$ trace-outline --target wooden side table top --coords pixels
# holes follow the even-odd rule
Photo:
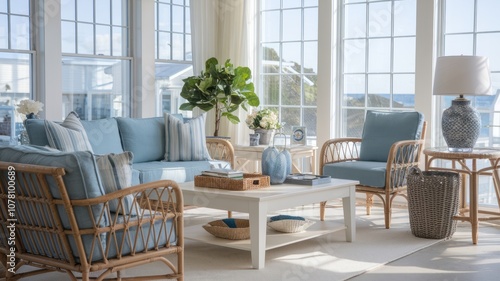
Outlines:
[[[500,158],[500,148],[491,148],[487,147],[481,148],[474,148],[472,152],[450,152],[447,147],[439,147],[437,148],[428,148],[424,149],[423,153],[427,156],[435,157],[445,159],[495,159]]]

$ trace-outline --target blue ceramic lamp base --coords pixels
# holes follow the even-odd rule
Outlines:
[[[472,152],[480,133],[481,121],[479,112],[474,108],[470,106],[470,101],[461,96],[452,101],[452,106],[444,111],[442,117],[442,128],[443,136],[448,146],[448,150],[454,152]]]

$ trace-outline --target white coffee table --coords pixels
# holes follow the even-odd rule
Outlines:
[[[187,227],[184,232],[185,238],[222,246],[251,251],[252,267],[259,269],[264,268],[265,260],[265,251],[271,249],[316,237],[341,230],[346,230],[346,241],[351,242],[355,240],[355,185],[359,182],[350,180],[332,179],[331,183],[312,186],[289,184],[274,185],[270,187],[246,191],[234,191],[211,188],[195,187],[193,182],[180,183],[185,204],[224,210],[247,213],[249,214],[250,230],[250,240],[228,240],[214,237],[203,229],[200,225]],[[298,233],[289,233],[266,235],[267,229],[267,214],[270,212],[307,204],[317,203],[342,197],[344,216],[344,224],[318,221],[306,231]]]

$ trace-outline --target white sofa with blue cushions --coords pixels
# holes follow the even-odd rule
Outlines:
[[[81,120],[94,154],[99,155],[113,153],[117,154],[126,151],[133,152],[133,175],[132,184],[144,183],[166,179],[178,182],[194,181],[194,175],[198,175],[205,170],[209,170],[212,166],[221,167],[230,167],[235,159],[212,159],[218,156],[197,157],[209,159],[192,161],[166,161],[166,147],[165,143],[169,136],[166,132],[165,117],[139,118],[132,118],[116,117],[89,121]],[[48,146],[49,144],[43,120],[35,119],[29,119],[26,126],[31,145]],[[215,140],[229,147],[228,151],[233,149],[229,141],[222,140]],[[177,118],[182,119],[181,115],[171,115]],[[190,144],[188,143],[180,143],[179,146]],[[173,145],[170,149],[176,149]]]

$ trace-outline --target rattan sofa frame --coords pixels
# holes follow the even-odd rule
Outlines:
[[[427,123],[424,120],[420,140],[405,140],[394,143],[390,149],[387,161],[385,183],[384,188],[362,185],[360,184],[356,185],[356,192],[366,193],[366,214],[370,215],[373,204],[373,195],[377,196],[382,202],[384,210],[385,226],[388,230],[390,228],[393,199],[397,196],[401,196],[408,199],[406,193],[407,187],[405,178],[411,168],[419,165],[425,143],[425,135]],[[327,164],[348,161],[355,161],[359,160],[360,150],[362,143],[362,138],[339,138],[326,141],[321,148],[319,163],[319,168],[320,174],[323,174],[323,167]],[[326,202],[320,202],[320,219],[324,221]]]
[[[17,221],[15,229],[15,274],[7,270],[7,255],[11,252],[6,238],[10,235],[3,226],[0,233],[0,260],[4,267],[1,273],[6,280],[15,280],[53,271],[65,272],[70,280],[145,280],[172,279],[183,280],[184,272],[184,245],[183,204],[182,193],[175,181],[165,180],[142,184],[92,199],[71,200],[68,195],[63,179],[66,171],[62,168],[14,163],[0,162],[0,172],[15,169],[15,189],[16,213],[25,219]],[[133,215],[122,213],[121,220],[111,219],[103,226],[102,221],[94,221],[94,227],[80,230],[73,210],[74,206],[84,206],[89,213],[95,212],[95,205],[104,206],[98,216],[99,220],[106,216],[110,217],[109,201],[117,199],[119,208],[124,206],[124,197],[133,194],[137,213]],[[132,229],[141,230],[152,225],[166,229],[168,220],[172,226],[165,233],[167,244],[156,241],[142,241],[147,247],[142,250],[135,248],[141,238],[133,235]],[[161,262],[168,273],[145,276],[122,277],[121,271],[151,262]],[[8,215],[8,196],[7,191],[8,179],[1,177],[0,182],[0,221],[2,225],[10,223]],[[93,243],[97,243],[104,255],[102,260],[95,261],[91,259],[93,253],[85,253],[82,235],[94,235]],[[58,211],[63,205],[72,229],[64,229]],[[55,182],[62,198],[52,198],[48,182]],[[17,273],[19,268],[25,265],[33,266],[40,269],[23,273]],[[68,236],[74,238],[78,253],[72,252]],[[108,257],[111,243],[116,246],[116,257]],[[105,233],[107,243],[103,246],[98,239]],[[166,255],[176,256],[175,264],[167,259]],[[118,239],[117,233],[123,234],[123,239]],[[170,244],[171,238],[176,240],[175,245]],[[166,201],[161,201],[156,198],[170,198]],[[126,249],[123,245],[128,243],[130,247]],[[149,247],[151,242],[155,247]],[[39,247],[32,245],[45,245]]]

